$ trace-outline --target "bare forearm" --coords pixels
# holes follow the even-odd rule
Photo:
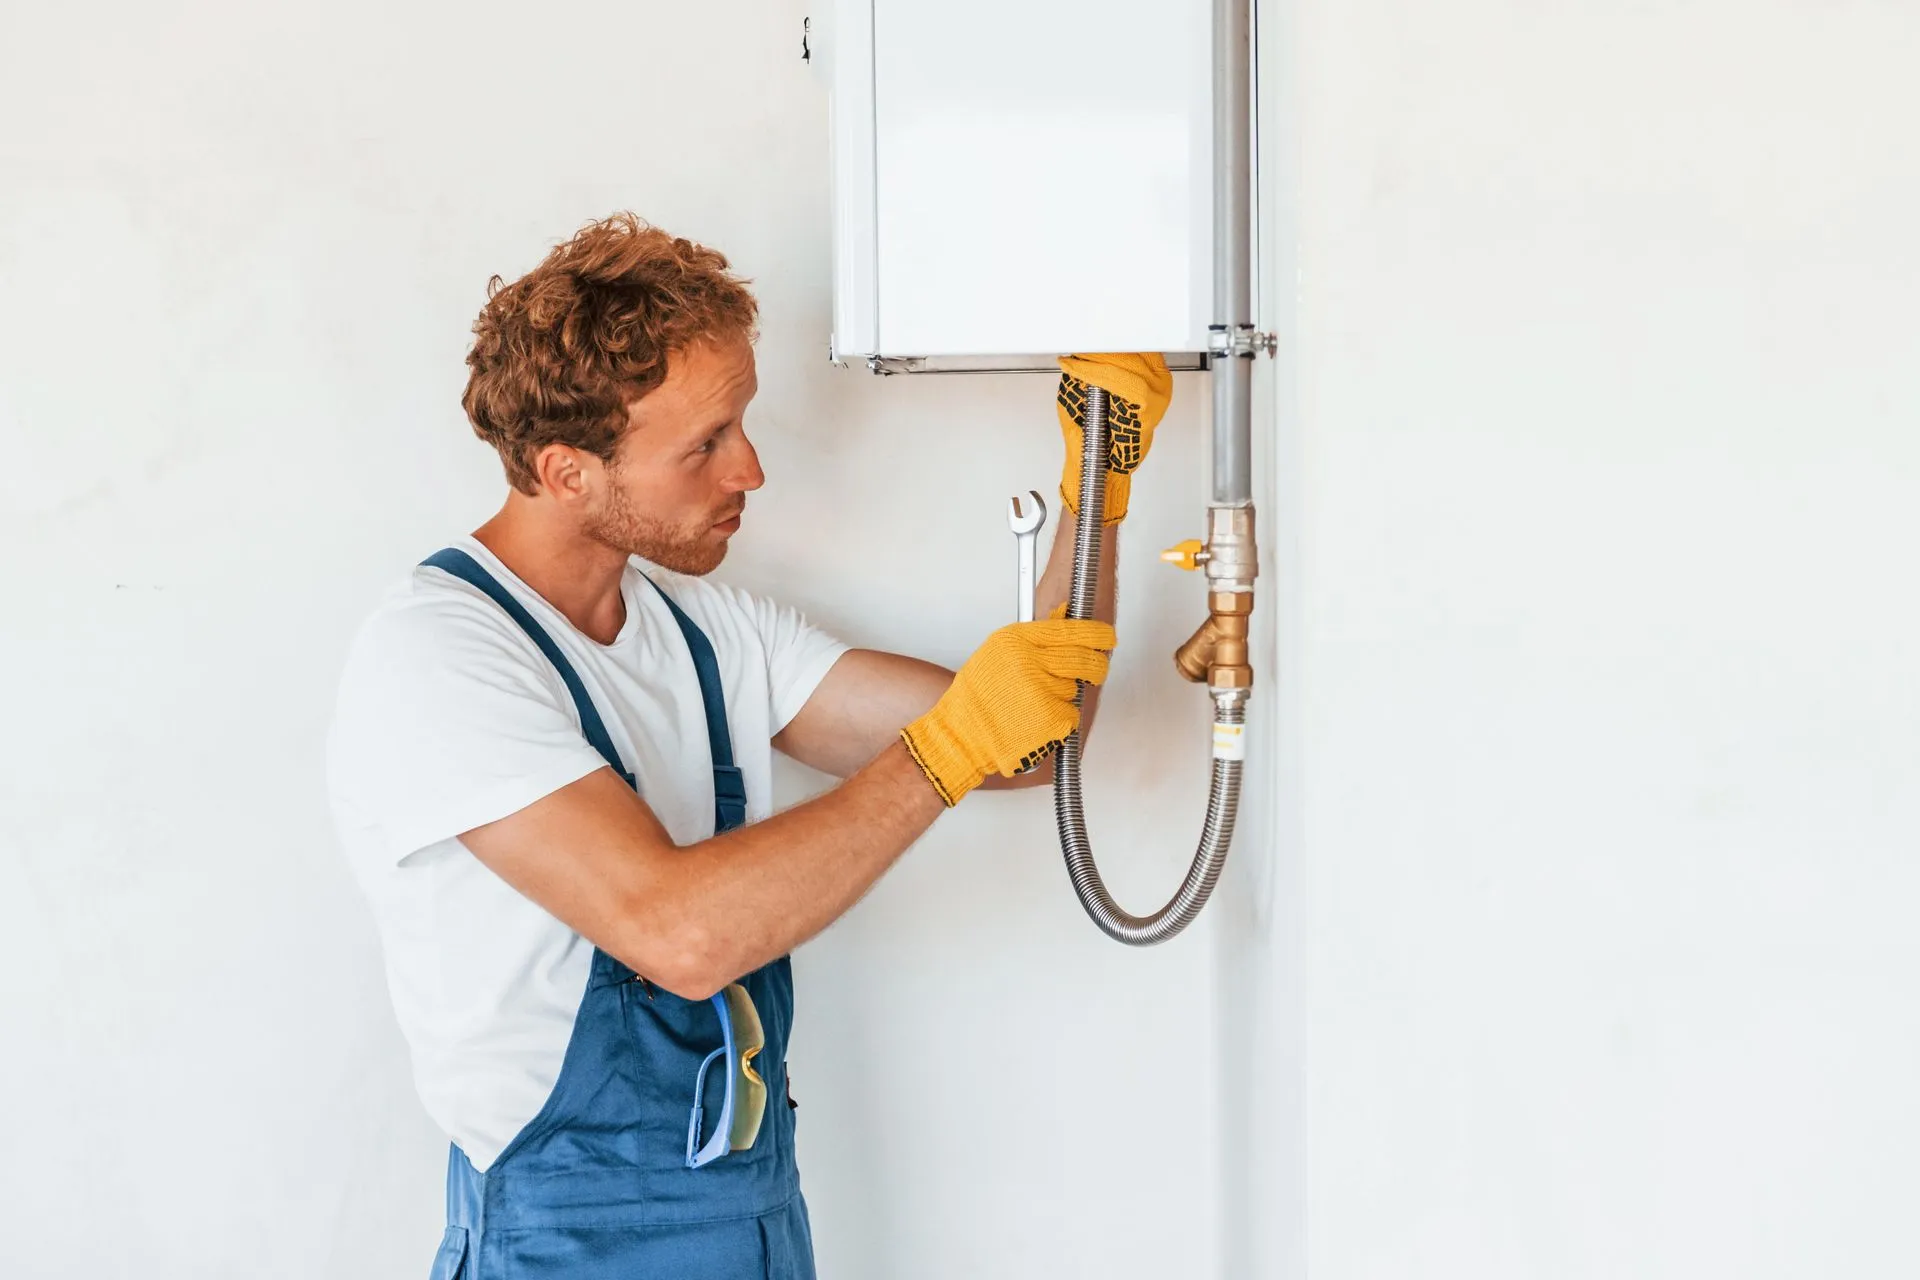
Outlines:
[[[901,729],[931,709],[953,681],[954,671],[930,662],[875,650],[853,650],[840,659],[797,719],[773,740],[776,747],[790,756],[834,776],[847,777],[896,739]],[[1062,521],[1036,589],[1036,617],[1044,618],[1068,598],[1071,584],[1074,538],[1071,523]],[[1111,623],[1115,613],[1115,529],[1109,529],[1103,543],[1095,617]],[[1038,785],[1051,779],[1050,765],[1017,779],[989,778],[984,785],[993,789]],[[1097,689],[1087,691],[1082,734],[1089,728],[1097,701]]]
[[[1063,510],[1046,565],[1036,588],[1035,616],[1043,619],[1070,597],[1076,537],[1073,514]],[[1102,621],[1113,622],[1116,610],[1116,571],[1119,524],[1104,530],[1100,551],[1094,617]]]
[[[685,848],[675,857],[671,884],[650,894],[651,902],[634,916],[635,931],[664,931],[673,937],[680,958],[675,977],[676,992],[696,999],[794,949],[850,909],[933,822],[945,807],[902,745],[897,740],[837,788],[766,820]]]

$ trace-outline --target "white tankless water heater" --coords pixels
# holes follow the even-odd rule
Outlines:
[[[831,92],[835,359],[861,358],[877,372],[974,368],[1046,368],[1062,353],[1159,352],[1209,370],[1212,439],[1206,535],[1165,553],[1184,568],[1204,571],[1208,613],[1174,658],[1180,676],[1205,686],[1214,707],[1211,779],[1200,836],[1186,876],[1160,909],[1138,916],[1112,898],[1096,865],[1084,812],[1079,733],[1065,734],[1052,757],[1055,811],[1066,872],[1092,922],[1116,941],[1146,947],[1174,938],[1198,916],[1219,880],[1233,838],[1245,758],[1245,720],[1254,677],[1249,640],[1258,556],[1251,482],[1251,373],[1256,353],[1274,346],[1252,323],[1252,0],[975,0],[965,5],[913,0],[836,0],[820,33]],[[1068,619],[1095,614],[1110,445],[1109,389],[1092,377],[1082,386],[1080,479]]]
[[[1212,309],[1212,68],[1209,5],[1193,0],[970,0],[965,5],[911,0],[835,0],[811,22],[811,43],[831,86],[835,359],[877,369],[1050,366],[1057,353],[1158,350],[1173,356],[1206,352]]]

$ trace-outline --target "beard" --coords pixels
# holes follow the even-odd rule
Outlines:
[[[608,490],[604,507],[588,518],[584,532],[595,541],[629,556],[636,555],[675,572],[697,577],[712,572],[725,559],[729,541],[712,533],[712,525],[743,509],[744,503],[714,520],[705,520],[694,526],[678,526],[639,510],[617,484]]]

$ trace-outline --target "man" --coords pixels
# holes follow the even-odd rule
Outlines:
[[[450,1135],[449,1220],[433,1279],[812,1276],[811,1239],[797,1177],[784,1057],[792,1010],[788,952],[845,913],[939,814],[978,786],[1034,785],[1047,770],[1013,775],[1078,725],[1075,681],[1103,681],[1114,637],[1108,621],[1055,619],[1001,628],[956,673],[903,656],[846,648],[786,608],[709,581],[763,476],[742,420],[755,391],[755,302],[721,255],[622,215],[587,227],[517,283],[494,283],[476,328],[464,405],[476,433],[499,452],[511,489],[497,515],[411,572],[360,629],[345,667],[329,749],[330,789],[343,844],[380,922],[392,995],[425,1106]],[[1158,357],[1114,356],[1064,362],[1061,417],[1069,439],[1066,492],[1077,495],[1080,376],[1110,387],[1122,442],[1109,483],[1109,520],[1124,516],[1128,481],[1166,404],[1169,379]],[[845,780],[810,802],[770,815],[772,748]],[[1040,587],[1041,617],[1066,597],[1072,538],[1058,538]]]

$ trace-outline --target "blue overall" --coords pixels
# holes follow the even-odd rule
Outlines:
[[[645,981],[597,947],[562,1068],[547,1103],[482,1174],[455,1145],[450,1152],[447,1193],[449,1223],[429,1280],[814,1280],[810,1227],[798,1180],[785,1058],[793,1011],[790,963],[784,956],[742,979],[761,1017],[766,1046],[754,1063],[767,1085],[767,1112],[755,1144],[698,1168],[688,1168],[687,1133],[695,1083],[710,1052],[722,1044],[721,1018],[709,1002],[682,999]],[[746,791],[733,759],[719,672],[708,637],[657,585],[693,656],[703,696],[715,783],[717,833],[744,823]],[[634,786],[578,674],[536,620],[484,569],[463,551],[448,548],[425,561],[477,587],[501,606],[552,662],[570,692],[586,738],[630,786]]]

